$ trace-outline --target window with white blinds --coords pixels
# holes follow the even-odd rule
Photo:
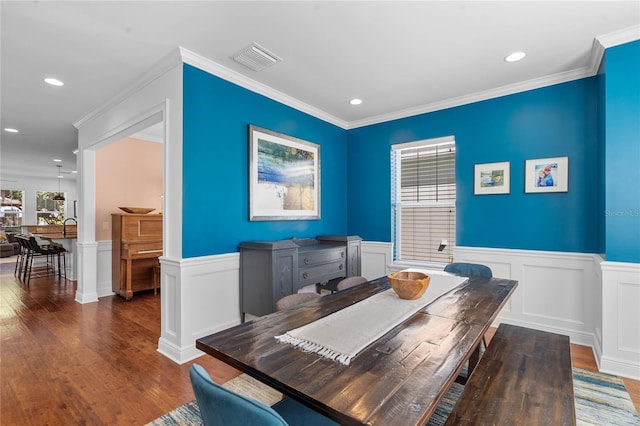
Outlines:
[[[391,164],[392,174],[392,231],[394,243],[394,258],[398,261],[407,261],[441,263],[449,263],[452,258],[452,249],[455,244],[456,225],[455,218],[456,187],[455,180],[455,141],[453,137],[446,137],[392,146]]]

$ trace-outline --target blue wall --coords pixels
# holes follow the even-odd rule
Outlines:
[[[640,263],[640,41],[607,49],[605,59],[606,68],[605,75],[605,141],[606,193],[605,209],[606,237],[606,261],[616,261]]]
[[[346,234],[346,220],[346,131],[333,125],[245,89],[188,65],[184,65],[183,87],[183,258],[234,252],[238,250],[238,243],[247,240],[265,240],[298,237],[314,237],[321,234]],[[249,123],[321,145],[321,220],[249,222],[248,189],[248,127]]]
[[[450,135],[455,136],[457,147],[457,245],[469,246],[595,253],[602,247],[598,232],[597,190],[598,182],[598,80],[593,77],[449,109],[350,130],[348,134],[348,233],[360,235],[366,240],[390,241],[390,146],[394,144]],[[567,193],[524,194],[524,169],[525,159],[569,156],[569,184]],[[490,195],[474,196],[473,191],[473,164],[511,161],[511,192],[507,195]]]
[[[183,258],[237,251],[238,243],[245,240],[311,237],[321,234],[357,234],[370,241],[390,241],[390,146],[394,144],[451,135],[455,136],[457,144],[458,220],[457,245],[487,247],[592,253],[606,253],[607,260],[640,263],[640,82],[640,41],[608,49],[598,76],[444,110],[346,131],[190,66],[184,65],[184,95]],[[255,125],[321,144],[322,218],[316,221],[249,222],[248,217],[248,124]],[[524,194],[524,164],[526,159],[569,156],[569,192],[563,193]],[[475,196],[473,192],[473,164],[511,161],[511,194]]]

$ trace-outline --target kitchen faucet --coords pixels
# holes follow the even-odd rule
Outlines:
[[[63,236],[66,236],[66,228],[67,222],[71,220],[72,221],[77,225],[77,220],[74,218],[66,218],[63,224]]]

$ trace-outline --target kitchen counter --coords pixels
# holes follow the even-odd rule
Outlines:
[[[71,234],[67,234],[65,235],[61,233],[48,233],[46,234],[34,233],[34,235],[40,238],[45,239],[51,240],[56,239],[77,239],[77,234],[75,233]]]
[[[66,252],[65,254],[66,260],[66,278],[73,281],[77,280],[77,233],[68,233],[65,235],[61,232],[53,232],[51,233],[34,233],[33,235],[40,239],[46,240],[53,244],[59,245],[65,248]]]

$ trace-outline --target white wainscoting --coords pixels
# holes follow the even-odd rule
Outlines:
[[[566,335],[575,343],[593,347],[597,316],[595,315],[600,297],[597,293],[598,281],[597,264],[594,260],[595,255],[589,254],[461,247],[454,247],[454,261],[486,264],[492,269],[494,277],[518,280],[518,286],[497,319],[496,324],[503,322]]]
[[[370,280],[372,280],[389,274],[389,267],[393,262],[393,243],[385,242],[374,242],[362,241],[361,270],[361,275]]]
[[[112,289],[112,241],[97,241],[97,292],[98,298],[107,296],[111,296],[115,294]]]
[[[600,356],[600,370],[609,373],[640,379],[640,265],[616,262],[602,262],[602,334],[601,338],[602,352]]]
[[[592,347],[600,370],[609,373],[640,380],[640,264],[605,262],[599,255],[591,254],[460,247],[455,247],[454,259],[459,262],[483,263],[492,268],[494,276],[517,280],[519,284],[508,304],[497,318],[496,325],[503,322],[561,334],[568,335],[573,343]]]
[[[240,312],[239,253],[226,254],[185,259],[172,259],[161,257],[161,285],[162,325],[158,351],[176,362],[182,364],[204,354],[195,347],[195,339],[232,327],[240,323]]]
[[[494,326],[502,322],[567,335],[575,343],[592,347],[603,372],[640,379],[640,265],[604,262],[599,255],[589,254],[463,247],[455,247],[454,254],[456,261],[486,264],[491,268],[495,277],[517,280],[519,284],[507,305],[499,315]],[[161,258],[162,270],[162,330],[158,350],[176,362],[184,363],[203,354],[195,348],[195,339],[240,324],[239,263],[239,252],[219,255],[188,259]],[[392,243],[362,241],[362,275],[371,280],[406,267],[392,265]]]

